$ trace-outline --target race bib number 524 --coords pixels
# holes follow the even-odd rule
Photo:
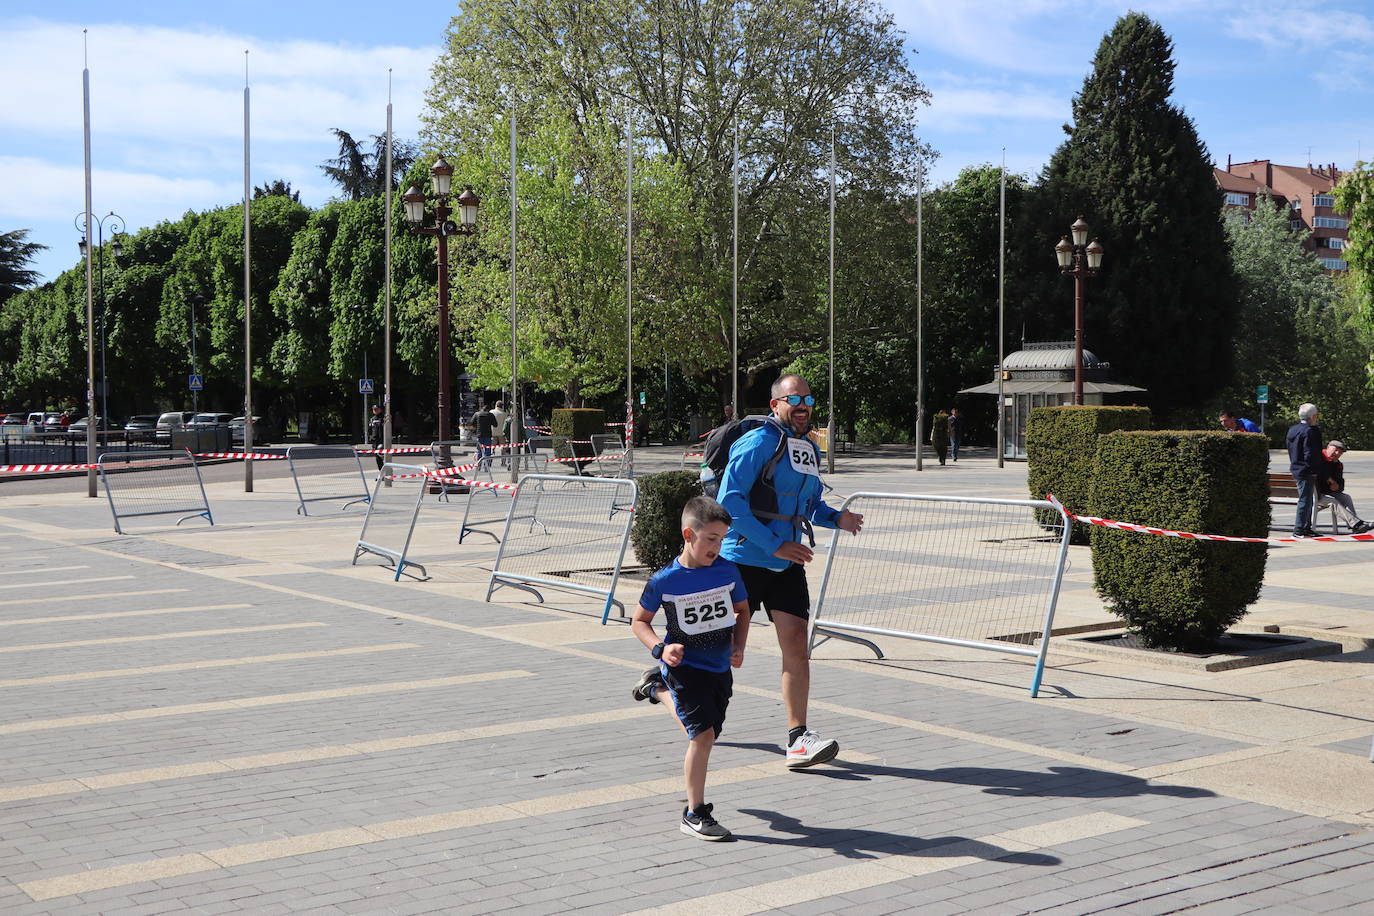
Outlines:
[[[794,471],[813,476],[819,476],[815,449],[809,440],[789,438],[788,443],[788,459]]]
[[[683,596],[664,596],[674,607],[678,626],[685,634],[695,636],[730,627],[735,622],[729,586],[723,587]]]

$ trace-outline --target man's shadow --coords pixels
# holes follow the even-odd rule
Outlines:
[[[1047,866],[1061,864],[1060,858],[1039,853],[1012,852],[992,844],[959,836],[919,837],[871,830],[808,826],[797,819],[777,812],[758,809],[740,808],[740,813],[766,820],[771,831],[792,836],[754,835],[736,832],[733,837],[738,841],[809,848],[826,848],[847,859],[876,859],[881,856],[916,855],[929,858],[971,856],[986,860],[997,860],[1027,865]]]

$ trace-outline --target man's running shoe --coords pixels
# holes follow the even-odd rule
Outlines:
[[[700,839],[710,841],[722,841],[730,839],[733,835],[712,817],[713,804],[704,803],[693,811],[684,810],[684,814],[680,827],[682,832]]]
[[[637,701],[648,700],[652,705],[660,702],[656,695],[658,690],[666,687],[659,668],[655,667],[645,670],[639,681],[632,690],[632,696]]]
[[[803,768],[828,762],[835,758],[839,749],[838,742],[832,739],[823,739],[813,730],[808,729],[788,746],[787,753],[787,767],[792,768]]]

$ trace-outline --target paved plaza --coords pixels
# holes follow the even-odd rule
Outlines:
[[[1309,543],[1271,547],[1263,595],[1240,627],[1327,637],[1344,653],[1212,673],[1135,657],[1097,657],[1056,636],[1039,699],[1028,695],[1031,660],[918,642],[885,640],[883,661],[854,645],[830,640],[815,653],[810,724],[843,745],[835,765],[786,770],[776,642],[765,621],[756,621],[708,781],[707,798],[737,841],[707,845],[680,834],[683,738],[663,710],[629,698],[648,657],[617,614],[603,627],[598,599],[546,590],[544,604],[513,588],[484,600],[496,546],[490,537],[456,538],[464,500],[425,501],[411,554],[430,575],[396,581],[376,556],[350,563],[365,507],[324,504],[299,517],[291,477],[260,462],[254,493],[244,493],[240,465],[208,467],[206,487],[216,520],[130,519],[116,536],[106,501],[86,497],[85,480],[0,480],[0,914],[297,912],[392,913],[855,913],[1234,914],[1374,911],[1374,766],[1368,759],[1374,728],[1374,543]],[[1026,466],[979,453],[917,473],[910,452],[888,447],[838,459],[832,501],[860,490],[1024,498]],[[1092,588],[1089,549],[1072,547],[1056,626],[1087,627],[1110,620]],[[1345,456],[1355,504],[1374,517],[1374,453]],[[680,449],[638,451],[640,473],[679,466]],[[625,578],[617,595],[633,607],[642,582]]]

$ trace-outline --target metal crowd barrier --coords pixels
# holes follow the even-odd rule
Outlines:
[[[621,617],[626,615],[624,604],[614,597],[628,541],[634,512],[626,510],[617,518],[618,509],[632,510],[637,502],[637,487],[633,480],[621,478],[571,478],[561,475],[531,475],[521,479],[511,503],[486,593],[488,602],[497,588],[507,586],[529,591],[542,603],[541,587],[590,594],[603,599],[602,624],[607,622],[612,604],[620,608]]]
[[[191,518],[203,517],[213,526],[214,522],[198,465],[193,455],[187,451],[163,450],[154,452],[107,452],[99,457],[97,465],[110,507],[116,533],[123,534],[121,519],[162,515],[181,515],[176,524]],[[155,459],[158,463],[142,467],[135,473],[109,474],[110,465]]]
[[[408,567],[416,567],[426,579],[428,574],[424,566],[408,559],[407,555],[428,480],[427,468],[416,465],[385,463],[375,480],[366,515],[357,540],[351,565],[356,565],[360,556],[368,553],[382,557],[394,568],[394,580],[398,581]],[[383,486],[389,480],[393,486]]]
[[[308,516],[307,503],[340,500],[347,500],[340,509],[345,509],[354,504],[368,502],[370,485],[357,451],[351,447],[294,446],[287,449],[286,455],[298,498],[297,514]],[[326,461],[332,462],[323,473],[300,473],[306,465],[318,465]]]
[[[1036,660],[1029,692],[1038,695],[1072,528],[1061,506],[1044,501],[861,492],[848,497],[840,508],[864,515],[864,531],[856,536],[835,530],[811,624],[810,646],[831,636],[865,644],[882,658],[881,650],[862,635],[896,637],[1032,657]]]

